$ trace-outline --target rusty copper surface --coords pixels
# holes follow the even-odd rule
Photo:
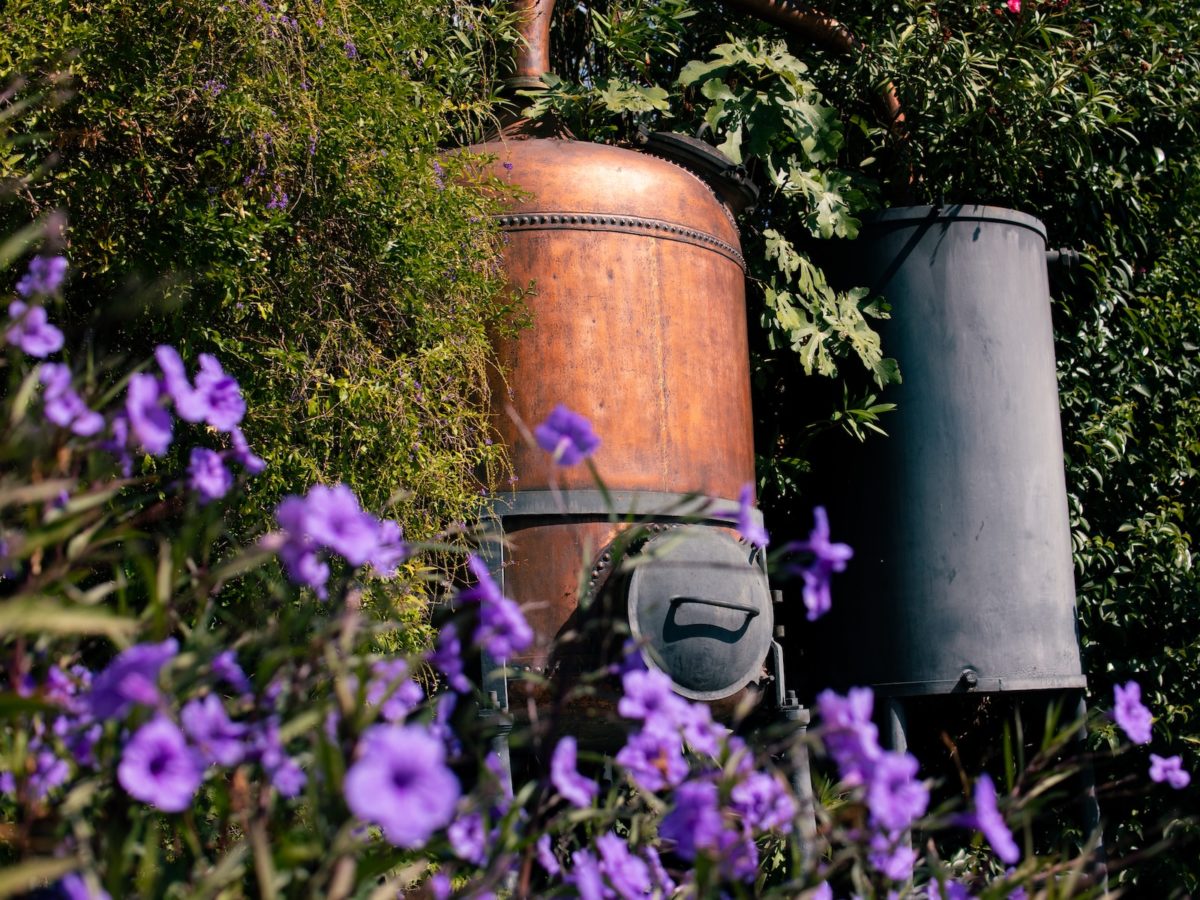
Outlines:
[[[523,41],[516,49],[515,72],[519,79],[536,79],[549,71],[550,37],[550,29],[555,0],[513,0],[513,6],[519,17],[518,29]]]
[[[519,489],[594,487],[586,467],[559,469],[542,449],[530,445],[524,435],[560,402],[589,418],[602,442],[594,460],[609,489],[696,492],[732,498],[754,477],[754,465],[744,284],[738,235],[730,214],[703,181],[683,168],[653,157],[609,146],[562,140],[495,141],[472,149],[496,156],[491,172],[530,194],[505,216],[505,267],[514,288],[534,287],[524,302],[533,325],[496,346],[508,383],[494,385],[496,427],[511,450]]]

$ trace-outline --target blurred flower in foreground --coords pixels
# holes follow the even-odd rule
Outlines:
[[[715,509],[712,514],[718,516],[730,516],[735,518],[735,526],[744,539],[760,549],[765,549],[769,542],[769,535],[760,522],[754,506],[754,483],[745,483],[739,494],[738,506],[734,508]]]
[[[578,808],[588,807],[600,791],[596,783],[577,772],[577,749],[575,737],[566,736],[559,741],[552,755],[550,766],[550,775],[552,783],[559,793],[563,797],[572,805]]]
[[[64,256],[47,257],[37,256],[30,261],[27,272],[15,285],[16,292],[21,296],[27,298],[36,295],[47,295],[55,293],[59,288],[66,274],[68,263]]]
[[[554,408],[545,421],[534,429],[534,434],[539,447],[552,454],[556,463],[562,466],[574,466],[593,454],[599,446],[600,440],[593,431],[588,420],[581,415],[560,404]]]
[[[983,773],[977,777],[974,794],[975,812],[959,817],[958,823],[982,832],[1000,859],[1007,864],[1014,864],[1020,859],[1020,852],[1006,823],[997,806],[997,797],[994,785],[989,775]]]
[[[166,812],[180,812],[189,807],[200,785],[203,774],[194,754],[176,725],[168,719],[160,717],[141,727],[133,736],[126,746],[117,770],[118,780],[124,789],[133,797]]]
[[[445,763],[444,745],[421,727],[382,725],[369,728],[363,735],[357,759],[347,772],[344,784],[346,801],[352,812],[361,819],[380,826],[386,839],[393,845],[410,848],[420,847],[436,831],[451,822],[460,792],[458,780]]]
[[[1190,774],[1182,768],[1182,758],[1178,755],[1163,758],[1151,752],[1150,757],[1151,763],[1149,774],[1152,781],[1159,783],[1166,782],[1173,788],[1177,790],[1185,788],[1191,782]]]
[[[22,301],[13,301],[9,307],[9,315],[13,324],[6,330],[6,339],[9,344],[16,346],[31,356],[42,358],[56,352],[63,347],[64,340],[62,332],[54,326],[49,324],[46,310],[40,306],[30,307]]]
[[[1123,687],[1119,685],[1114,687],[1115,702],[1112,714],[1116,722],[1134,744],[1150,743],[1151,737],[1152,713],[1142,704],[1140,687],[1135,681],[1130,681]]]

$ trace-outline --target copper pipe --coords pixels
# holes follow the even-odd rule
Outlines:
[[[725,0],[726,5],[748,13],[760,19],[780,26],[797,35],[804,37],[817,46],[840,55],[850,55],[862,50],[862,44],[847,27],[832,17],[820,12],[800,7],[787,0]],[[884,123],[895,130],[904,122],[905,116],[893,84],[889,83],[883,90],[879,102]]]
[[[515,75],[522,80],[536,81],[550,69],[550,29],[555,0],[513,0],[513,6],[519,17],[518,27],[522,40],[516,51],[515,62]]]

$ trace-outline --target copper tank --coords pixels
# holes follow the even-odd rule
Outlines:
[[[537,711],[561,696],[562,683],[620,649],[588,626],[579,605],[609,586],[607,614],[626,615],[647,645],[646,660],[667,669],[680,693],[730,710],[761,677],[772,639],[771,602],[761,561],[729,526],[742,487],[755,479],[744,280],[745,268],[729,198],[735,194],[714,150],[691,140],[661,136],[647,144],[675,161],[645,152],[560,138],[531,137],[519,126],[471,150],[494,157],[489,173],[519,189],[523,198],[498,221],[505,237],[504,265],[514,290],[532,289],[523,302],[532,325],[496,343],[503,374],[493,384],[495,426],[511,452],[517,489],[495,501],[505,540],[490,562],[506,593],[522,605],[537,636],[534,646],[508,667],[549,677],[539,686],[517,689],[493,678],[488,684],[516,711]],[[609,495],[599,492],[587,466],[560,468],[527,435],[560,402],[589,419],[602,442],[593,459]],[[615,583],[613,543],[633,515],[646,516],[658,566]],[[610,705],[602,690],[588,700],[574,699],[566,712],[575,731],[586,736],[587,713]],[[573,635],[582,637],[564,651],[569,658],[551,659],[551,642]],[[528,21],[547,22],[546,4],[537,3]],[[518,69],[525,78],[537,75],[537,60]],[[694,171],[683,165],[693,156],[702,162]]]

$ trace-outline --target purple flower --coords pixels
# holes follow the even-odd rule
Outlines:
[[[821,720],[825,747],[838,766],[842,779],[852,785],[866,783],[876,761],[883,754],[878,742],[878,730],[871,720],[874,693],[868,688],[852,688],[844,698],[829,690],[822,691],[817,698],[817,705]]]
[[[944,882],[945,893],[936,878],[928,883],[928,900],[971,900],[970,892],[964,885],[951,879]]]
[[[441,629],[436,649],[428,655],[428,662],[443,673],[452,689],[464,693],[471,691],[471,685],[464,674],[462,658],[462,646],[454,622],[448,622]]]
[[[539,447],[552,454],[556,463],[562,466],[574,466],[593,454],[601,442],[593,431],[589,422],[585,417],[559,404],[552,411],[545,421],[534,428],[534,434]]]
[[[744,539],[761,550],[769,544],[769,535],[763,526],[756,520],[754,504],[754,483],[746,483],[739,493],[738,507],[732,508],[714,509],[713,514],[719,516],[731,516],[735,518],[735,526]]]
[[[783,831],[790,831],[796,812],[795,804],[787,790],[776,777],[764,772],[753,772],[733,787],[730,794],[730,808],[741,816],[746,824],[755,830],[766,831],[778,828]]]
[[[136,732],[125,747],[117,772],[118,782],[131,796],[165,812],[181,812],[190,805],[202,781],[202,769],[177,726],[167,718],[159,717],[144,725]]]
[[[165,387],[180,417],[189,422],[204,422],[222,432],[231,433],[244,417],[246,407],[237,381],[225,372],[215,358],[209,354],[200,354],[198,358],[200,367],[193,386],[189,381],[181,358],[173,347],[161,345],[156,348],[155,355],[163,374]]]
[[[621,898],[643,898],[651,892],[652,884],[650,869],[644,861],[632,853],[625,841],[611,831],[596,840],[596,847],[600,854],[600,869]]]
[[[674,893],[677,886],[664,867],[658,854],[653,846],[647,845],[643,850],[655,882],[661,890],[663,897],[668,897]]]
[[[117,719],[123,718],[133,704],[155,705],[160,699],[157,683],[159,670],[178,653],[178,642],[173,638],[158,644],[140,644],[123,651],[94,680],[87,702],[92,717],[98,720]]]
[[[579,774],[577,770],[577,749],[575,737],[565,736],[558,743],[552,755],[550,766],[550,777],[552,783],[562,797],[577,808],[587,808],[599,793],[599,787],[595,782]]]
[[[159,456],[164,454],[171,444],[172,436],[172,421],[169,412],[160,405],[161,391],[158,380],[154,376],[142,373],[135,373],[130,377],[126,399],[126,410],[129,425],[136,439],[146,452]]]
[[[111,900],[111,896],[101,888],[91,889],[86,880],[77,873],[72,873],[62,878],[54,887],[52,896],[61,897],[67,900]]]
[[[356,567],[368,560],[377,549],[379,534],[379,524],[375,518],[362,510],[352,490],[343,483],[330,487],[318,485],[310,490],[304,502],[304,531],[312,540],[340,554]]]
[[[865,799],[873,821],[889,831],[897,831],[905,829],[924,813],[928,805],[929,797],[928,789],[916,779],[919,766],[918,760],[909,753],[886,752],[876,762],[867,786]]]
[[[472,554],[468,559],[468,567],[477,580],[476,586],[459,592],[459,599],[464,601],[477,600],[479,604],[479,624],[474,636],[474,642],[485,649],[495,659],[508,659],[514,654],[528,648],[533,642],[534,634],[516,603],[503,595],[491,576],[485,563]]]
[[[1011,865],[1019,860],[1020,852],[1004,819],[998,808],[996,791],[992,779],[985,773],[981,773],[976,780],[974,795],[974,803],[975,809],[973,813],[959,817],[958,824],[976,829],[984,834],[997,856],[1004,862]]]
[[[447,835],[453,851],[460,859],[481,866],[487,861],[487,835],[482,815],[476,812],[460,816],[447,828]]]
[[[389,578],[395,575],[399,565],[409,556],[409,549],[403,538],[403,531],[399,523],[392,520],[382,520],[377,523],[376,544],[367,560],[378,577]]]
[[[50,791],[64,784],[69,779],[70,771],[68,763],[42,744],[34,753],[35,767],[34,772],[30,774],[28,782],[29,791],[35,799],[44,799]],[[34,750],[35,742],[31,741],[30,749]],[[40,745],[40,740],[36,744]]]
[[[235,461],[244,468],[249,475],[259,475],[267,466],[263,459],[252,452],[243,432],[239,427],[234,427],[230,432],[232,447],[232,454]]]
[[[31,259],[27,272],[17,283],[15,287],[17,293],[25,299],[35,295],[49,295],[59,290],[66,273],[68,262],[64,256],[49,257],[38,256]],[[10,309],[10,315],[16,316]]]
[[[289,577],[295,584],[311,587],[320,599],[326,599],[327,595],[326,585],[330,574],[329,566],[317,554],[315,546],[310,543],[290,539],[279,550],[280,558]]]
[[[98,412],[91,411],[71,386],[71,373],[66,365],[54,363],[43,363],[38,377],[44,388],[46,418],[61,427],[68,428],[74,433],[81,436],[92,436],[104,427],[104,419]]]
[[[220,653],[212,661],[211,665],[213,676],[225,682],[240,693],[248,693],[250,689],[250,684],[243,670],[237,660],[235,651],[231,649]]]
[[[350,60],[355,60],[358,56],[358,52],[354,43],[350,40],[346,40],[343,45],[343,48],[346,58]]]
[[[643,790],[653,792],[677,785],[685,779],[689,771],[687,763],[682,753],[681,743],[677,734],[655,727],[648,727],[631,735],[616,757],[616,761]]]
[[[687,719],[690,713],[687,702],[673,691],[670,677],[658,669],[635,669],[626,673],[622,678],[623,695],[618,704],[618,711],[623,717],[657,723],[665,727],[677,727]]]
[[[59,329],[48,323],[48,317],[44,308],[40,306],[30,307],[22,301],[13,301],[9,307],[9,315],[13,323],[6,331],[6,340],[11,345],[17,346],[28,355],[43,358],[61,349],[64,342],[63,334]]]
[[[893,881],[906,881],[911,877],[918,855],[911,846],[911,842],[903,832],[877,832],[871,837],[868,849],[868,863]]]
[[[810,893],[810,900],[834,900],[833,890],[827,882],[822,882]]]
[[[289,202],[289,195],[284,191],[280,185],[277,184],[272,187],[272,194],[266,205],[266,209],[285,210]]]
[[[512,161],[506,161],[502,164],[505,171],[512,171],[514,167]]]
[[[369,728],[363,736],[358,757],[346,773],[344,791],[348,806],[357,817],[380,826],[386,839],[395,846],[415,848],[424,844],[432,833],[451,822],[460,792],[458,780],[446,765],[444,745],[425,729],[417,726],[380,725]]]
[[[565,880],[576,888],[581,900],[602,900],[613,895],[604,884],[601,872],[594,856],[588,850],[583,849],[572,852],[572,858],[573,870],[566,876]]]
[[[783,548],[787,551],[811,554],[811,560],[807,565],[791,567],[793,572],[798,571],[804,580],[803,597],[809,621],[814,621],[826,613],[831,607],[831,593],[830,584],[832,573],[845,571],[847,562],[853,557],[853,550],[846,544],[830,542],[828,518],[824,507],[817,507],[813,509],[815,524],[808,540],[789,543]]]
[[[552,876],[560,875],[561,868],[551,846],[551,839],[549,833],[543,833],[536,842],[536,851],[538,862],[546,872]]]
[[[101,442],[101,448],[114,454],[124,477],[130,477],[133,463],[132,457],[128,450],[129,426],[128,418],[123,414],[118,414],[110,421],[110,431],[111,437]]]
[[[225,467],[220,454],[205,448],[192,448],[189,459],[188,474],[188,487],[199,495],[201,505],[220,499],[226,495],[233,485],[233,476]]]
[[[1151,763],[1149,774],[1151,780],[1157,783],[1167,782],[1172,788],[1179,790],[1187,787],[1190,782],[1190,774],[1182,768],[1182,758],[1178,755],[1163,758],[1151,752],[1150,757]]]
[[[307,783],[307,777],[304,772],[287,753],[279,734],[278,719],[272,716],[253,737],[253,744],[248,749],[248,755],[258,758],[276,790],[282,797],[289,798],[297,796]]]
[[[407,664],[402,658],[393,660],[380,660],[372,664],[372,678],[367,684],[366,703],[371,706],[378,706],[382,704],[380,714],[385,721],[396,723],[401,722],[424,700],[424,692],[419,684],[407,677],[408,669]]]
[[[700,850],[719,847],[723,826],[719,808],[718,788],[715,784],[705,781],[691,781],[681,785],[675,794],[675,805],[662,821],[659,830],[659,838],[674,842],[675,853],[684,858],[692,861]]]
[[[1114,687],[1115,701],[1112,714],[1117,723],[1131,741],[1136,744],[1145,744],[1151,741],[1152,714],[1141,702],[1141,688],[1135,681],[1130,681],[1123,687],[1119,685]]]
[[[204,698],[193,700],[183,706],[179,716],[184,730],[194,743],[205,763],[227,766],[235,766],[245,758],[247,751],[245,741],[248,728],[244,725],[230,720],[219,698],[209,693]]]

